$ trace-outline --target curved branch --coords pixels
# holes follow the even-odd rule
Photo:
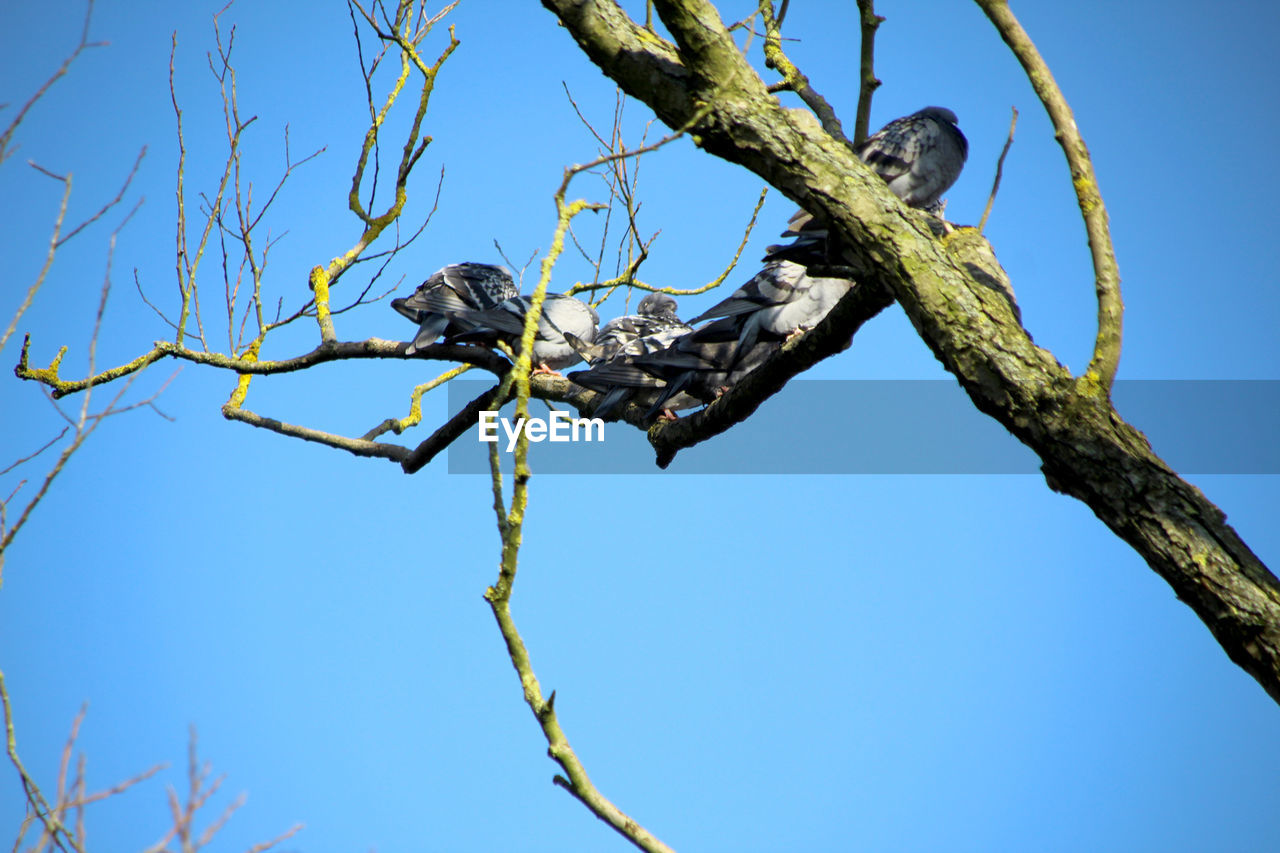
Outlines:
[[[1034,89],[1044,105],[1055,129],[1055,137],[1066,155],[1077,199],[1084,221],[1093,263],[1098,304],[1098,330],[1091,362],[1083,380],[1085,390],[1109,398],[1121,355],[1123,312],[1119,274],[1109,230],[1109,221],[1088,150],[1078,130],[1071,110],[1043,58],[1004,0],[975,0],[996,28],[1022,65]]]
[[[648,292],[659,292],[676,296],[697,295],[707,292],[721,285],[735,269],[748,243],[759,213],[767,197],[768,186],[761,192],[740,242],[732,257],[722,272],[706,284],[691,288],[658,287],[633,278],[630,270],[621,276],[601,282],[587,283],[576,283],[566,291],[564,295],[572,295],[585,291],[589,292],[605,289],[611,290],[621,286]]]

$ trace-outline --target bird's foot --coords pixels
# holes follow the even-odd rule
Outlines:
[[[798,338],[801,337],[809,331],[809,327],[801,326],[789,333],[784,340],[783,345],[789,344]]]

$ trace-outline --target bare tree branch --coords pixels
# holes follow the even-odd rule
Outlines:
[[[1004,162],[1013,142],[1018,115],[1017,109],[1013,106],[1011,121],[1007,139],[998,158],[992,189],[977,227],[979,233],[983,232],[1001,183]]]
[[[32,107],[43,98],[53,84],[66,74],[73,63],[84,50],[105,46],[110,43],[104,41],[90,42],[88,38],[93,9],[93,0],[88,0],[82,26],[81,36],[78,45],[51,76],[23,105],[7,127],[0,134],[0,164],[17,150],[9,146],[14,134]]]
[[[495,385],[472,400],[405,457],[401,463],[405,474],[414,474],[428,464],[440,453],[477,424],[480,413],[486,411],[495,411],[511,399],[510,392],[499,403],[497,396],[500,385]]]
[[[1085,224],[1093,263],[1098,304],[1098,330],[1090,365],[1082,379],[1082,391],[1109,398],[1121,354],[1123,314],[1124,308],[1120,291],[1120,279],[1109,229],[1109,221],[1088,150],[1077,128],[1073,113],[1043,58],[1004,0],[975,0],[994,25],[1022,65],[1033,87],[1043,103],[1055,129],[1055,137],[1063,149],[1070,168],[1072,183]]]
[[[261,416],[229,401],[222,409],[224,417],[287,436],[330,446],[361,457],[384,458],[401,463],[410,451],[405,447],[357,438],[351,438]]]
[[[323,344],[307,353],[276,361],[257,360],[252,350],[239,358],[218,353],[193,350],[165,341],[156,341],[151,350],[127,363],[101,372],[86,380],[64,380],[59,376],[60,364],[66,352],[63,346],[47,368],[30,368],[27,356],[30,341],[27,337],[15,373],[19,378],[41,382],[50,388],[54,397],[59,398],[134,374],[162,358],[169,357],[215,367],[246,375],[265,375],[294,372],[319,364],[337,360],[375,358],[405,358],[406,343],[373,338],[364,341]],[[474,365],[498,375],[504,375],[511,365],[503,356],[483,347],[465,345],[433,344],[417,351],[413,357],[428,360],[454,361]]]
[[[544,699],[527,650],[514,623],[510,603],[517,570],[524,516],[528,501],[528,484],[532,474],[528,461],[529,436],[522,429],[517,440],[514,457],[514,477],[509,511],[504,501],[503,482],[496,444],[489,451],[495,513],[501,541],[501,559],[498,580],[484,593],[508,648],[508,653],[519,678],[526,703],[534,715],[548,743],[548,752],[568,776],[554,779],[601,819],[642,850],[667,852],[669,848],[603,796],[591,782],[559,724],[554,707],[555,693]],[[558,215],[552,242],[541,264],[541,274],[530,301],[519,352],[512,369],[495,388],[470,404],[467,409],[515,396],[517,419],[528,418],[531,393],[532,350],[535,331],[554,266],[563,250],[565,238],[574,215],[595,207],[582,200],[566,202],[566,193],[573,177],[602,163],[624,156],[633,156],[664,144],[687,130],[681,126],[671,137],[626,155],[613,153],[587,165],[568,168],[554,198]]]
[[[185,803],[180,801],[178,792],[172,787],[167,790],[172,823],[165,835],[154,844],[146,849],[145,853],[167,853],[171,841],[178,840],[181,853],[196,853],[210,843],[231,817],[246,801],[245,795],[241,794],[234,800],[197,836],[195,826],[195,818],[220,788],[225,778],[221,775],[210,782],[212,767],[207,763],[201,764],[198,757],[196,732],[193,726],[189,734],[188,757],[188,789]],[[303,824],[296,824],[284,833],[250,848],[250,853],[260,853],[291,837],[303,828]]]
[[[781,24],[786,11],[786,0],[778,17],[774,18],[772,0],[759,0],[759,9],[765,24],[765,35],[764,50],[767,66],[778,70],[783,76],[788,88],[800,97],[819,119],[823,127],[830,136],[854,149],[856,144],[845,136],[842,125],[832,107],[812,86],[809,80],[784,53],[781,46]]]
[[[855,122],[854,146],[859,147],[868,139],[870,118],[873,95],[881,84],[874,71],[874,42],[879,26],[885,21],[884,17],[877,15],[874,9],[874,0],[857,0],[860,24],[860,90]]]
[[[65,851],[69,848],[79,853],[83,853],[83,849],[72,832],[63,823],[57,810],[50,806],[33,779],[25,768],[18,755],[11,704],[2,672],[0,670],[0,705],[3,709],[7,755],[19,774],[29,808],[40,822],[44,834],[39,845],[47,838],[59,849]],[[20,845],[27,828],[25,824],[17,840]]]

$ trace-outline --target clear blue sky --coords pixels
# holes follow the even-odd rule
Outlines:
[[[1039,475],[536,476],[513,610],[571,741],[602,791],[677,850],[1259,850],[1280,848],[1280,713],[1260,687],[1229,661],[1193,613],[1080,503],[1049,491]],[[206,820],[242,790],[250,795],[216,849],[239,850],[305,821],[285,850],[622,850],[624,843],[561,790],[481,592],[496,577],[497,543],[487,479],[431,468],[417,475],[223,420],[231,377],[187,365],[159,401],[172,423],[143,410],[107,422],[75,458],[8,555],[0,597],[0,650],[26,766],[51,788],[62,741],[80,702],[91,703],[81,738],[92,787],[104,787],[162,760],[172,764],[161,776],[87,814],[94,850],[142,849],[168,826],[163,785],[184,786],[187,725],[199,727],[202,755],[229,776]],[[1122,379],[1279,379],[1276,223],[1280,10],[1272,3],[1143,2],[1016,5],[1075,109],[1108,203],[1128,308]],[[167,82],[170,33],[178,31],[177,90],[186,114],[188,211],[215,185],[224,145],[216,89],[205,64],[217,3],[100,2],[92,34],[112,44],[85,55],[23,124],[18,155],[0,168],[6,272],[0,320],[6,320],[42,261],[60,188],[24,160],[76,176],[70,219],[82,218],[115,192],[141,146],[150,148],[129,198],[146,202],[119,239],[98,365],[124,362],[170,333],[133,290],[133,269],[152,299],[172,304],[175,137]],[[441,164],[447,171],[438,211],[424,236],[387,270],[404,292],[449,261],[497,261],[495,238],[515,260],[548,245],[562,167],[595,156],[561,89],[564,80],[587,115],[607,127],[614,90],[538,3],[468,1],[452,16],[463,44],[440,76],[410,216],[425,214]],[[1015,285],[1029,331],[1074,370],[1086,364],[1096,326],[1088,254],[1061,153],[1021,71],[974,4],[883,2],[874,125],[932,103],[953,107],[972,144],[968,169],[949,195],[951,220],[977,221],[1014,104],[1023,114],[988,234]],[[358,231],[344,204],[364,109],[345,6],[246,2],[232,8],[242,112],[259,117],[243,148],[260,194],[279,176],[286,122],[295,156],[329,146],[286,187],[275,213],[269,287],[289,305],[304,297],[307,270],[346,249]],[[761,182],[681,141],[643,161],[641,227],[662,231],[643,277],[689,287],[715,276],[735,248]],[[248,406],[267,416],[355,435],[406,410],[408,391],[439,365],[361,361],[255,382]],[[70,344],[65,373],[83,371],[109,232],[122,210],[66,246],[20,331],[32,333],[35,362]],[[62,3],[0,8],[0,102],[22,103],[76,42],[83,7]],[[857,88],[854,3],[792,4],[792,56],[851,124]],[[865,327],[852,349],[813,370],[814,378],[947,379],[896,307]],[[1277,477],[1190,474],[1265,563],[1280,557]],[[60,421],[34,385],[0,378],[3,461],[25,455],[55,433]],[[404,338],[413,328],[382,303],[338,317],[340,338]],[[773,193],[734,280],[744,280],[793,207]],[[0,770],[0,839],[12,834],[22,815],[14,772]],[[859,420],[812,412],[825,441],[860,442]],[[301,325],[268,347],[274,357],[311,348],[314,329]],[[176,366],[161,362],[139,379],[135,399],[157,388]],[[560,290],[588,272],[567,257],[554,283]],[[206,257],[207,315],[221,276]],[[632,132],[649,117],[643,105],[628,105]],[[446,415],[442,394],[426,406],[429,423]],[[582,178],[573,194],[599,199],[600,187]],[[684,303],[691,314],[718,297]]]

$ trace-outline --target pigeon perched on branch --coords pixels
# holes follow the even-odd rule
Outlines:
[[[593,344],[584,344],[571,334],[565,336],[587,363],[594,365],[609,361],[621,355],[641,355],[666,348],[679,336],[692,330],[690,326],[680,321],[676,313],[677,301],[669,294],[654,292],[648,294],[639,302],[635,314],[618,317],[610,320],[600,327]]]
[[[858,156],[874,169],[904,203],[940,215],[940,196],[957,181],[967,159],[968,141],[958,128],[956,114],[947,108],[932,106],[892,121],[865,141],[858,149]],[[792,238],[791,243],[768,246],[764,260],[791,260],[805,266],[840,265],[840,260],[828,243],[828,226],[824,221],[800,209],[790,219],[782,236]]]
[[[547,294],[543,303],[533,346],[532,361],[540,371],[551,372],[575,363],[582,358],[566,339],[566,333],[588,344],[593,343],[597,333],[598,315],[592,307],[573,297],[556,294]],[[446,340],[452,343],[476,342],[489,345],[502,340],[515,351],[519,351],[526,316],[533,297],[520,296],[506,300],[487,310],[463,310],[454,312],[450,319],[461,331],[449,335]]]
[[[697,341],[692,332],[678,337],[668,348],[640,355],[620,355],[589,370],[571,372],[567,378],[580,385],[598,391],[603,395],[593,412],[594,416],[606,418],[620,405],[632,402],[649,407],[643,416],[647,421],[659,413],[691,408],[712,401],[762,363],[782,345],[780,340],[761,341],[744,350],[736,339],[716,341]]]
[[[958,178],[967,159],[968,141],[958,127],[955,113],[944,107],[928,106],[910,115],[893,120],[867,139],[858,149],[858,155],[884,179],[893,193],[909,206],[924,208],[932,207]]]
[[[455,325],[451,325],[453,315],[460,311],[481,311],[492,309],[505,300],[520,295],[511,274],[506,268],[487,264],[467,262],[446,266],[431,275],[408,297],[391,300],[392,308],[411,321],[419,324],[419,330],[405,352],[411,354],[432,343],[442,335],[463,331]]]
[[[729,297],[690,321],[691,324],[714,318],[724,318],[693,332],[693,341],[713,342],[736,338],[741,353],[750,352],[763,332],[767,338],[783,339],[796,332],[808,330],[818,323],[854,284],[846,279],[809,276],[804,266],[787,260],[773,260]]]
[[[711,401],[767,360],[790,335],[813,328],[855,284],[851,279],[831,276],[843,266],[829,243],[827,225],[802,210],[792,217],[784,236],[793,238],[792,243],[768,247],[764,268],[730,296],[688,323],[711,322],[678,337],[662,350],[640,354],[618,352],[612,359],[599,359],[591,369],[570,374],[568,378],[603,395],[594,412],[603,418],[624,402],[647,404],[646,419],[668,409],[684,408]],[[954,113],[942,107],[929,107],[891,122],[861,145],[857,154],[885,180],[891,191],[911,207],[934,208],[943,193],[955,183],[967,157],[968,142],[958,128]]]
[[[804,266],[785,260],[769,261],[762,270],[730,296],[692,320],[690,324],[711,320],[700,328],[681,334],[656,351],[624,353],[595,364],[590,370],[573,372],[568,379],[604,394],[593,414],[606,418],[616,407],[629,401],[649,406],[645,419],[665,410],[678,410],[710,402],[773,354],[788,336],[814,327],[853,285],[848,279],[809,276]]]

